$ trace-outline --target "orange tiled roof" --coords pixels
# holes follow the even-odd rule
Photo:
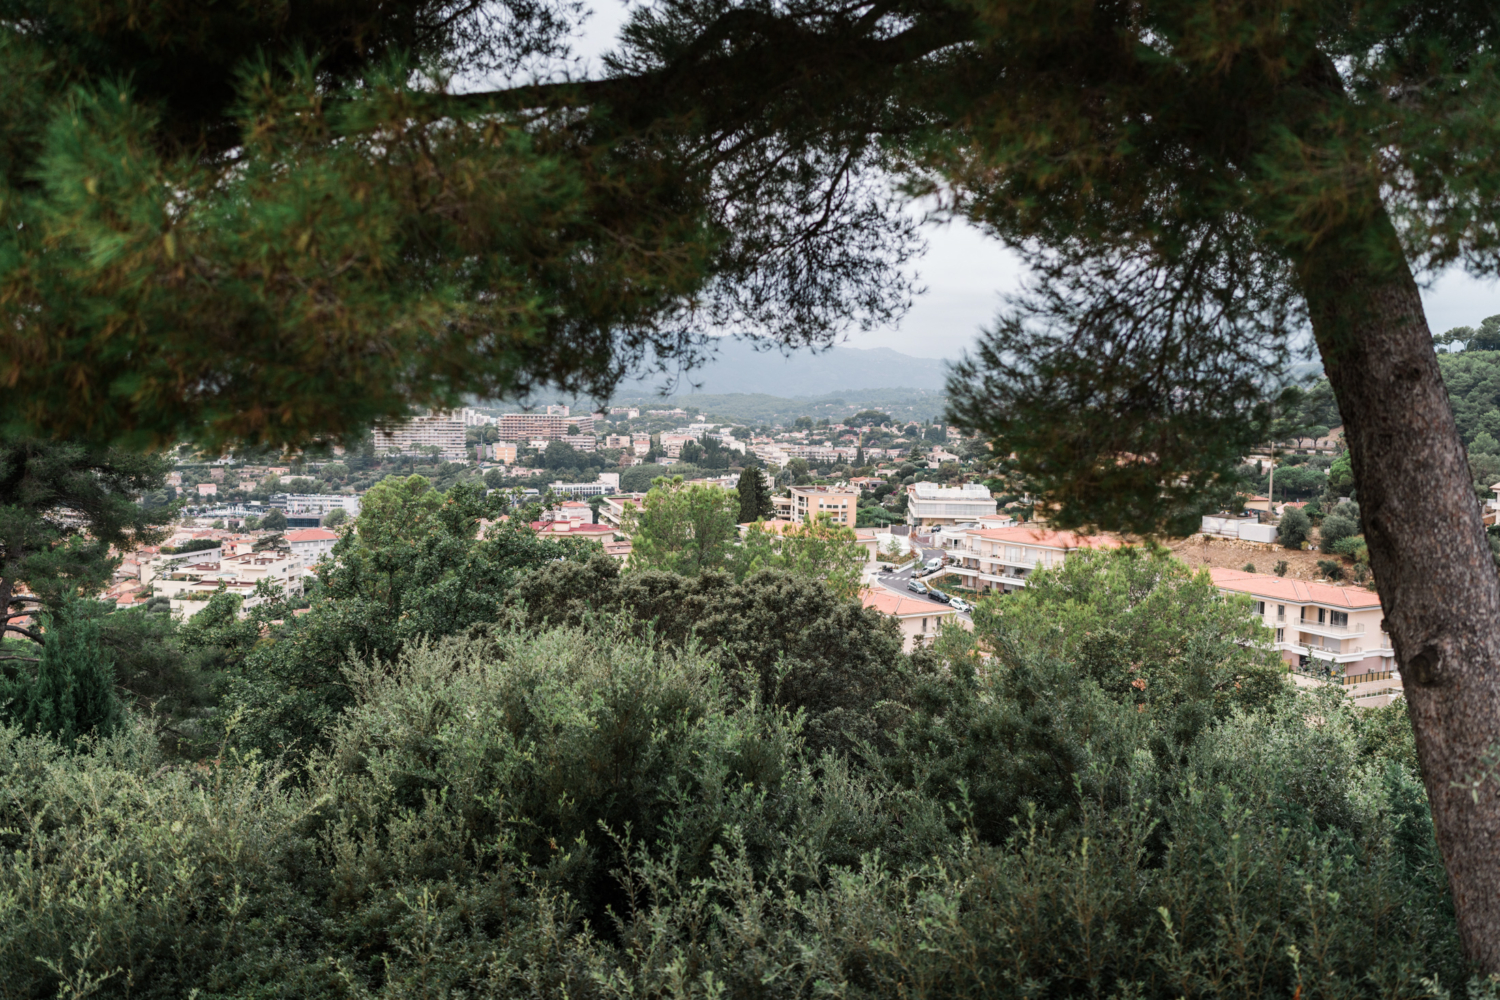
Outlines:
[[[320,528],[308,528],[287,532],[283,537],[289,542],[324,541],[338,540],[339,535],[335,532]]]
[[[1345,587],[1283,578],[1268,574],[1260,574],[1224,568],[1211,568],[1209,572],[1213,583],[1221,589],[1252,595],[1258,598],[1294,603],[1311,603],[1340,608],[1359,609],[1380,608],[1380,596],[1362,587]]]
[[[1065,549],[1094,548],[1116,548],[1121,546],[1120,540],[1104,535],[1082,535],[1069,531],[1019,527],[984,529],[970,533],[985,539],[1035,545],[1046,547]]]
[[[861,600],[864,607],[873,609],[895,617],[910,617],[918,615],[941,615],[954,613],[951,608],[909,598],[883,589],[867,588],[861,591]]]

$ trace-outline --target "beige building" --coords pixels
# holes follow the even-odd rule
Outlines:
[[[582,435],[592,435],[594,430],[594,418],[590,415],[568,416],[565,407],[549,407],[548,413],[516,413],[500,415],[497,426],[500,438],[508,440],[522,440],[531,439],[556,440],[568,435],[570,426],[576,427],[576,433]],[[560,409],[565,412],[550,412],[555,409]]]
[[[856,522],[859,497],[859,491],[846,488],[822,486],[791,487],[790,494],[790,520],[800,524],[819,514],[826,514],[832,523],[853,527]]]
[[[959,578],[963,587],[981,593],[1009,593],[1025,587],[1028,577],[1038,569],[1059,567],[1070,553],[1084,549],[1118,548],[1121,542],[1109,536],[1089,536],[1035,527],[1016,526],[1007,528],[971,529],[961,537],[950,551],[948,573]]]
[[[864,607],[873,609],[896,619],[902,631],[904,651],[909,652],[936,639],[941,623],[945,621],[955,622],[972,631],[972,623],[961,617],[949,606],[905,596],[877,587],[861,591],[861,600]]]
[[[378,454],[385,454],[396,449],[404,453],[419,454],[430,448],[438,448],[440,457],[446,461],[461,462],[468,458],[466,443],[466,428],[460,414],[453,412],[440,412],[423,415],[386,430],[376,429],[374,436],[374,445]]]
[[[1249,595],[1272,634],[1272,646],[1293,670],[1307,675],[1337,679],[1348,684],[1381,683],[1382,688],[1400,690],[1392,642],[1383,629],[1383,611],[1379,595],[1363,588],[1336,586],[1222,568],[1208,570],[1216,587],[1223,593]]]

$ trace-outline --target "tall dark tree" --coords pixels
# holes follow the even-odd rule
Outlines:
[[[77,443],[15,437],[0,440],[0,634],[20,635],[42,643],[39,631],[14,623],[43,607],[58,608],[71,597],[91,595],[106,585],[119,559],[110,550],[122,551],[159,540],[175,511],[166,505],[148,508],[139,502],[145,493],[162,489],[168,464],[163,458]],[[16,589],[23,582],[34,596],[21,598]]]
[[[1491,274],[1500,260],[1500,67],[1494,52],[1500,29],[1492,4],[1383,0],[1354,9],[1339,2],[1207,4],[1202,3],[1034,5],[987,0],[973,46],[955,48],[936,93],[956,126],[930,147],[929,166],[960,209],[1001,238],[1028,251],[1045,280],[1008,313],[952,381],[955,418],[1000,442],[1050,498],[1053,522],[1148,530],[1191,523],[1198,499],[1231,476],[1242,454],[1267,438],[1273,407],[1266,391],[1286,367],[1295,331],[1309,324],[1344,421],[1370,554],[1404,681],[1429,796],[1468,953],[1489,971],[1500,971],[1500,786],[1465,787],[1500,733],[1500,592],[1413,271],[1457,261]]]
[[[114,693],[114,670],[100,641],[98,622],[85,611],[82,602],[70,599],[42,617],[46,632],[46,643],[39,652],[34,669],[16,663],[0,677],[0,718],[30,732],[51,735],[65,745],[72,745],[78,737],[91,734],[108,735],[119,723],[122,711]]]
[[[754,468],[747,468],[742,471],[737,484],[737,490],[739,497],[739,523],[747,523],[773,517],[775,512],[768,487],[761,470]]]

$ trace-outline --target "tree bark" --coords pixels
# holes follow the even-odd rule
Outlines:
[[[1464,784],[1481,772],[1481,756],[1500,739],[1500,584],[1417,287],[1388,216],[1376,207],[1354,231],[1332,234],[1298,255],[1298,267],[1317,343],[1342,414],[1369,553],[1402,679],[1439,846],[1448,871],[1462,944],[1468,956],[1488,972],[1500,972],[1500,796],[1492,779],[1475,796]]]

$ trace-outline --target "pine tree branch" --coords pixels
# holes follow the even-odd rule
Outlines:
[[[40,645],[45,645],[42,635],[32,630],[24,627],[8,623],[0,627],[0,635],[7,631],[11,632],[15,632],[25,636]]]

